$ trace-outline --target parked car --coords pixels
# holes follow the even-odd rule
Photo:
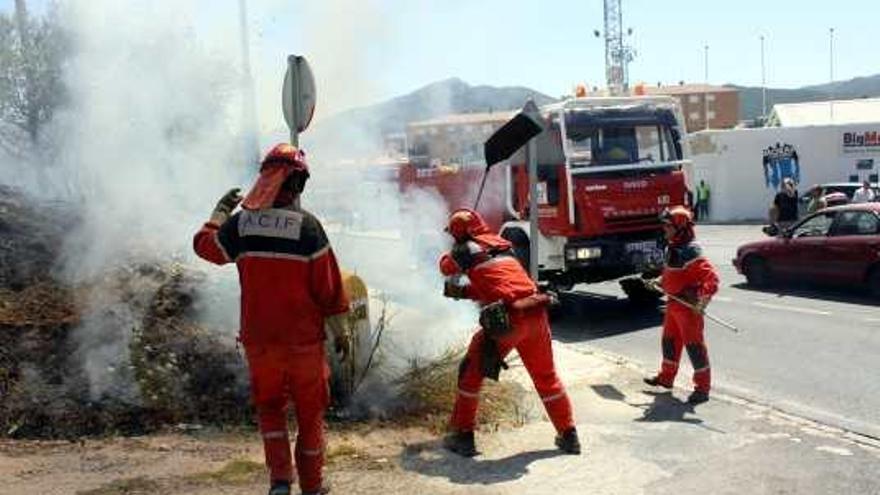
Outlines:
[[[849,202],[852,198],[855,191],[862,187],[862,182],[842,182],[840,183],[831,183],[819,184],[809,188],[800,195],[799,202],[799,211],[802,215],[806,213],[808,205],[812,197],[812,190],[817,186],[820,190],[820,196],[827,201],[828,206],[835,206]],[[880,189],[877,187],[872,187],[876,196],[880,199]],[[845,201],[842,201],[843,197],[841,194],[845,195]]]
[[[733,263],[739,273],[744,275],[749,285],[759,287],[766,286],[777,280],[805,280],[822,283],[851,285],[857,284],[866,286],[874,296],[880,298],[880,203],[875,202],[827,208],[808,216],[773,238],[746,244],[739,247]]]

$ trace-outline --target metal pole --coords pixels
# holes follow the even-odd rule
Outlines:
[[[295,54],[288,57],[288,69],[291,80],[290,87],[292,91],[284,97],[288,99],[289,107],[291,110],[292,124],[290,127],[290,140],[292,146],[299,147],[298,135],[299,133],[297,127],[299,120],[299,115],[300,109],[295,97],[301,92],[299,86],[300,80],[297,61]]]
[[[767,100],[766,96],[767,92],[766,84],[765,51],[765,38],[762,34],[760,37],[761,55],[761,74],[762,96],[762,119],[766,121],[767,111]]]
[[[242,103],[242,108],[246,139],[247,152],[255,164],[260,162],[259,136],[259,129],[256,98],[251,66],[250,56],[246,0],[239,0],[240,35],[243,77],[243,85],[244,95]]]
[[[538,225],[539,217],[537,191],[537,149],[534,137],[529,142],[527,146],[529,183],[530,188],[529,199],[530,242],[530,257],[529,264],[531,277],[536,283],[538,280],[538,240],[539,232]]]
[[[829,28],[829,59],[830,73],[829,77],[830,83],[830,100],[829,102],[830,118],[833,123],[834,119],[834,100],[835,98],[833,82],[834,83],[834,27]]]
[[[708,84],[709,86],[709,46],[705,44],[704,49],[704,81],[705,85],[704,92],[704,109],[705,125],[705,129],[710,129],[709,114],[709,103],[708,99],[709,91]]]

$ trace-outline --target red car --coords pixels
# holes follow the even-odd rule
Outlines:
[[[834,284],[866,286],[874,296],[880,297],[880,203],[864,203],[827,208],[806,217],[776,237],[761,241],[749,243],[739,247],[733,263],[739,273],[745,275],[748,284],[757,287],[766,286],[773,281],[784,279],[795,279]]]

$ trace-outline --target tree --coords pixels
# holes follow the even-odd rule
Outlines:
[[[28,15],[24,0],[16,0],[16,14],[0,13],[0,149],[13,157],[23,157],[31,154],[39,145],[42,127],[52,119],[55,111],[64,100],[64,88],[62,82],[62,65],[67,54],[65,36],[57,18],[57,9],[52,5],[45,16],[35,18]]]

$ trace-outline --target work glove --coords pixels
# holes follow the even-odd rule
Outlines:
[[[705,312],[706,308],[710,302],[710,297],[701,297],[693,304],[693,308],[696,313],[701,314]]]
[[[243,199],[240,193],[240,188],[232,188],[222,197],[221,197],[211,215],[210,222],[221,226],[231,215],[233,211]]]
[[[443,293],[444,297],[455,299],[467,299],[466,287],[465,285],[461,285],[455,281],[447,279],[444,284],[444,291]]]
[[[351,334],[348,317],[346,313],[339,314],[327,317],[326,322],[328,328],[334,339],[335,352],[340,356],[340,362],[345,362],[349,357],[351,353]]]

